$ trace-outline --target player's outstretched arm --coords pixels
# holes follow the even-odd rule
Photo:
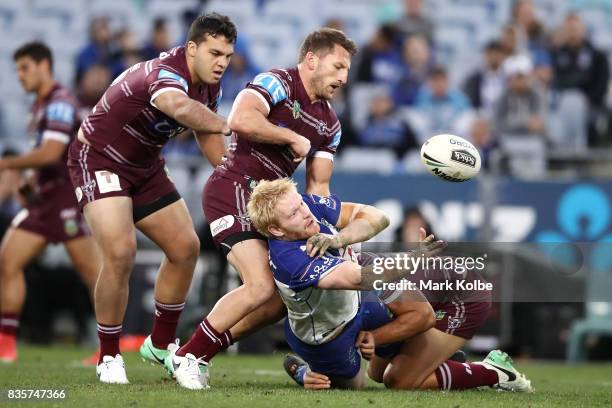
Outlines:
[[[156,108],[177,121],[186,127],[190,128],[199,133],[218,134],[230,135],[230,130],[224,117],[217,114],[201,103],[190,98],[184,92],[164,92],[155,98],[152,102]]]
[[[0,170],[9,169],[17,169],[38,168],[46,166],[60,161],[67,147],[66,143],[51,139],[46,139],[41,146],[36,148],[25,154],[18,156],[8,157],[0,160]]]
[[[396,298],[386,305],[395,317],[392,321],[378,328],[371,331],[374,337],[375,345],[380,346],[390,344],[408,339],[433,327],[436,321],[434,312],[430,304],[421,292],[417,290],[397,291],[392,296],[397,294]]]
[[[213,167],[215,167],[221,164],[226,151],[224,140],[224,136],[220,134],[212,134],[201,132],[195,132],[194,134],[200,150],[205,158],[206,157]]]
[[[336,226],[342,230],[337,234],[332,236],[320,233],[313,236],[308,239],[306,248],[307,252],[310,256],[322,256],[330,248],[338,249],[354,243],[367,241],[389,226],[390,221],[384,212],[372,206],[352,203],[348,202],[342,202],[341,207],[340,215]]]
[[[268,109],[266,105],[248,89],[240,92],[234,103],[228,118],[229,127],[243,137],[257,142],[264,143],[287,145],[290,147],[294,154],[296,161],[300,161],[307,156],[310,150],[310,141],[306,138],[298,134],[287,128],[280,127],[273,124],[267,119]]]

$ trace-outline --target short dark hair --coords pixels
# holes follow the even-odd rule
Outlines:
[[[205,41],[207,34],[213,37],[217,37],[217,35],[221,35],[227,38],[230,43],[235,43],[237,36],[237,29],[233,22],[226,16],[216,13],[208,13],[210,14],[201,15],[196,18],[191,25],[187,37],[187,41],[192,41],[199,45],[201,42]]]
[[[445,67],[443,66],[436,66],[430,71],[429,78],[446,78],[448,77],[448,73]]]
[[[483,51],[487,52],[492,51],[496,51],[504,53],[506,52],[506,49],[502,43],[498,40],[492,40],[487,43],[483,49]]]
[[[38,63],[46,59],[49,63],[50,71],[53,67],[53,59],[51,51],[48,46],[41,42],[35,41],[34,42],[30,42],[23,45],[16,50],[13,55],[13,59],[15,62],[19,59],[25,57],[29,57]]]
[[[336,44],[348,51],[353,56],[357,51],[357,47],[354,41],[347,37],[345,33],[339,30],[328,28],[321,28],[309,34],[304,40],[300,48],[299,62],[303,61],[307,53],[311,52],[315,53],[319,51],[331,51]]]

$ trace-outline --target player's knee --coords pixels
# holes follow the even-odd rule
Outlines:
[[[379,383],[383,383],[383,373],[380,372],[380,370],[376,370],[372,364],[371,363],[368,367],[367,374],[370,379],[375,382]]]
[[[276,292],[275,283],[271,280],[264,280],[264,281],[248,283],[245,286],[254,305],[252,306],[256,307],[273,298]]]
[[[386,388],[394,390],[414,390],[419,389],[420,384],[417,378],[410,376],[410,374],[404,371],[396,370],[390,369],[392,370],[387,370],[383,376],[383,382]]]
[[[125,238],[116,240],[106,247],[104,253],[104,262],[112,265],[114,269],[116,269],[129,272],[130,271],[135,259],[137,247],[135,238]]]
[[[171,248],[166,254],[169,261],[176,264],[192,263],[196,263],[200,250],[200,242],[194,230],[190,232],[183,234],[179,237],[176,237]]]

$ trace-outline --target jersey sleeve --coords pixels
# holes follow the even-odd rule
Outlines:
[[[337,122],[336,126],[333,126],[338,130],[334,132],[332,137],[329,143],[325,145],[320,148],[314,153],[314,157],[320,157],[328,159],[333,160],[336,154],[339,145],[341,140],[342,133],[341,128],[339,122]]]
[[[54,140],[59,141],[65,144],[69,143],[71,139],[70,135],[75,127],[78,115],[77,107],[71,102],[63,100],[57,100],[55,101],[51,101],[46,108],[45,113],[46,125],[42,132],[42,136],[43,140]]]
[[[207,106],[210,110],[216,113],[217,113],[222,97],[222,91],[221,87],[218,87],[218,88],[212,91]]]
[[[306,252],[305,247],[305,243],[300,246],[287,243],[285,248],[279,249],[279,246],[284,244],[277,242],[278,245],[270,245],[271,254],[270,259],[270,264],[275,280],[295,291],[301,291],[310,287],[316,286],[320,280],[346,260],[342,258],[329,255],[315,258],[310,257]]]
[[[327,220],[330,224],[335,225],[337,224],[340,216],[341,206],[341,201],[337,195],[333,195],[326,197],[324,197],[312,194],[307,195],[303,195],[303,198],[317,219],[323,218]]]
[[[287,79],[280,72],[270,71],[268,72],[260,73],[247,85],[246,90],[256,95],[264,102],[268,109],[268,112],[274,106],[287,99],[289,95],[289,87],[287,83]]]
[[[188,93],[188,81],[177,73],[168,69],[160,68],[160,69],[153,71],[149,76],[150,83],[148,87],[148,92],[150,96],[150,101],[151,105],[155,106],[154,101],[158,96],[166,92],[171,92],[171,91],[184,93],[186,96]]]

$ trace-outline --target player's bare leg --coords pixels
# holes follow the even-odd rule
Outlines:
[[[406,390],[427,389],[456,390],[475,388],[482,386],[496,386],[503,389],[524,392],[532,392],[531,383],[512,366],[512,361],[506,354],[497,350],[491,352],[483,362],[473,363],[461,363],[447,360],[451,355],[465,343],[465,339],[432,328],[405,341],[399,353],[388,362],[377,357],[373,359],[368,370],[369,376],[376,381],[380,381],[381,371],[384,384],[389,388]]]
[[[155,318],[152,332],[141,348],[141,354],[145,359],[162,364],[167,352],[167,346],[174,343],[176,329],[192,279],[200,248],[200,244],[185,202],[181,199],[155,212],[136,223],[136,227],[156,243],[165,255],[160,267],[155,286]]]
[[[233,342],[230,329],[251,312],[273,298],[276,289],[268,263],[268,256],[267,245],[263,240],[251,239],[236,243],[228,255],[228,260],[240,274],[243,284],[222,297],[216,304],[213,309],[196,330],[189,341],[177,351],[177,356],[184,356],[189,353],[208,362],[216,354],[229,346]],[[259,323],[250,322],[251,327],[257,327]]]
[[[122,323],[127,305],[129,288],[128,286],[136,252],[136,244],[135,229],[133,224],[132,201],[129,197],[108,197],[88,203],[84,208],[84,214],[95,240],[102,255],[102,265],[95,289],[94,304],[98,326],[98,336],[100,340],[100,358],[98,362],[97,372],[99,379],[103,382],[124,384],[128,382],[125,373],[123,360],[120,354],[119,341],[122,329]]]
[[[18,228],[10,228],[6,233],[0,247],[0,362],[14,362],[17,358],[16,337],[19,321],[19,317],[26,297],[26,286],[24,274],[24,268],[43,251],[47,243],[44,237]]]
[[[89,236],[84,236],[67,241],[64,245],[75,269],[88,289],[93,303],[95,286],[102,266],[102,256],[98,247],[93,237]]]
[[[233,341],[237,341],[263,328],[275,323],[284,318],[287,314],[287,310],[278,293],[274,293],[274,295],[266,302],[251,312],[230,329]]]

